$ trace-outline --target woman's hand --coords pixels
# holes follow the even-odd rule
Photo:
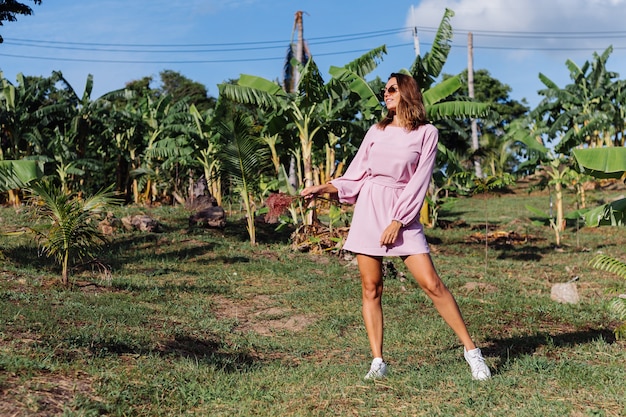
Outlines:
[[[306,187],[299,194],[307,199],[310,199],[320,194],[331,193],[329,194],[336,193],[338,190],[332,184],[328,183],[327,184],[317,185]]]
[[[393,220],[387,228],[383,232],[380,239],[380,245],[385,246],[394,244],[398,236],[399,232],[402,227],[401,221]]]

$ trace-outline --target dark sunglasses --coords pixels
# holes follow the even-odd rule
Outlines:
[[[391,86],[388,88],[384,88],[381,90],[381,94],[384,95],[387,91],[389,94],[393,94],[397,92],[398,90],[397,85],[395,86]]]

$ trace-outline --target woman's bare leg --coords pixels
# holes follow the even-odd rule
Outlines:
[[[365,255],[357,255],[357,260],[361,278],[362,288],[362,312],[367,333],[373,357],[378,358],[383,358],[383,323],[382,298],[383,288],[382,265],[382,258]]]
[[[470,336],[457,303],[453,296],[442,281],[436,271],[430,256],[427,252],[426,254],[417,254],[409,256],[404,259],[405,264],[417,282],[433,302],[435,307],[445,321],[452,329],[459,338],[467,351],[472,350],[476,347]]]

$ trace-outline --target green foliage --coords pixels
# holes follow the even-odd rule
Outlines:
[[[102,191],[88,198],[83,198],[65,193],[61,189],[44,180],[32,186],[31,190],[33,194],[32,205],[38,223],[30,228],[35,234],[37,240],[46,256],[55,258],[62,270],[62,283],[68,286],[71,265],[77,260],[94,257],[97,249],[106,241],[102,233],[98,230],[97,217],[103,212],[106,207],[115,202],[114,195],[110,188]]]
[[[451,43],[453,36],[453,29],[450,20],[454,16],[454,12],[450,9],[446,8],[436,34],[430,51],[425,54],[423,58],[421,56],[417,56],[409,72],[413,74],[422,89],[428,90],[439,76],[447,60],[448,55],[451,49]]]
[[[9,190],[22,188],[32,181],[41,177],[42,174],[36,161],[26,160],[17,161],[7,160],[2,160],[0,163],[0,192],[4,192]]]
[[[260,191],[259,186],[263,173],[269,170],[271,166],[271,160],[269,150],[260,139],[252,134],[252,120],[247,115],[238,115],[231,121],[224,121],[217,127],[217,131],[222,137],[226,144],[217,156],[220,162],[220,171],[222,176],[227,178],[231,181],[242,200],[245,208],[247,228],[251,244],[256,245],[256,235],[255,216],[253,200],[256,193]]]
[[[623,178],[626,171],[626,148],[622,147],[604,147],[600,148],[574,149],[572,152],[578,163],[581,171],[596,178]]]
[[[547,139],[556,141],[555,150],[560,153],[569,154],[571,150],[581,145],[592,147],[611,146],[624,146],[625,121],[622,109],[625,101],[624,90],[625,82],[617,79],[618,73],[607,69],[606,63],[614,48],[609,47],[601,54],[593,52],[594,61],[586,61],[581,67],[570,60],[566,61],[572,83],[562,88],[542,74],[538,76],[546,87],[538,92],[545,97],[532,112],[537,119],[545,120],[549,127]]]
[[[3,0],[0,6],[0,27],[3,21],[7,21],[11,22],[16,21],[18,15],[23,15],[27,16],[32,14],[32,9],[26,4],[13,0]],[[40,5],[42,0],[32,0],[36,5]],[[0,36],[0,43],[4,42],[2,36]]]
[[[590,227],[607,226],[623,227],[626,226],[626,198],[622,198],[590,209],[582,213],[586,225]]]
[[[602,255],[598,255],[590,261],[590,265],[597,269],[613,273],[625,279],[626,279],[626,263],[610,256]],[[611,307],[617,316],[622,322],[614,331],[617,338],[622,339],[626,338],[626,297],[622,295],[622,296],[616,298],[611,301]]]

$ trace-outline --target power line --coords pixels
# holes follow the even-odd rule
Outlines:
[[[31,44],[54,45],[82,46],[89,47],[134,47],[157,48],[180,48],[213,47],[227,47],[256,45],[279,44],[278,47],[283,47],[291,42],[290,40],[279,40],[257,41],[243,42],[221,43],[205,43],[183,44],[137,44],[131,43],[127,44],[115,43],[73,42],[67,41],[60,41],[40,40],[17,38],[5,38],[3,43],[8,44],[12,41]],[[335,42],[343,42],[387,35],[394,35],[406,32],[410,32],[413,28],[399,28],[393,29],[365,32],[349,34],[307,38],[308,44],[321,44]]]
[[[252,62],[271,61],[282,61],[286,58],[282,56],[271,57],[218,59],[174,60],[143,60],[131,59],[127,60],[113,59],[83,58],[75,58],[36,56],[21,55],[0,53],[0,56],[13,58],[52,61],[122,64],[199,64],[222,63]],[[495,50],[543,51],[550,52],[579,51],[595,51],[599,48],[587,47],[561,48],[519,47],[476,46],[475,44],[474,49]],[[368,52],[372,48],[365,48],[363,49],[357,49],[313,54],[314,59],[316,57],[340,55],[345,55]],[[386,45],[387,49],[391,49],[402,47],[413,46],[413,42],[391,45]],[[626,50],[626,46],[614,46],[613,50]],[[465,48],[465,45],[461,46],[457,46],[453,45],[453,48]],[[428,46],[433,44],[424,43]]]
[[[112,47],[133,48],[137,47],[150,48],[218,48],[225,47],[232,48],[238,46],[254,46],[258,49],[259,44],[262,48],[283,47],[289,44],[291,40],[275,40],[223,43],[166,44],[108,43],[80,42],[40,40],[16,38],[5,39],[5,44],[15,43],[21,45],[30,44],[39,46],[48,45],[94,47]],[[556,32],[534,31],[530,32],[516,31],[497,31],[462,29],[457,29],[452,32],[458,34],[465,34],[470,31],[475,36],[479,36],[499,38],[543,38],[548,37],[562,39],[617,38],[626,38],[626,31],[563,32]],[[412,32],[413,27],[391,29],[329,36],[307,38],[307,42],[312,45],[343,42]],[[431,27],[418,27],[419,31],[436,33],[439,28]],[[248,50],[248,47],[241,50]],[[278,46],[270,46],[274,44]]]
[[[5,39],[5,45],[40,48],[54,51],[59,50],[82,51],[95,53],[104,52],[118,53],[169,54],[186,54],[233,53],[286,48],[290,41],[281,40],[223,43],[173,44],[135,44],[76,42],[23,39]],[[284,55],[273,57],[222,58],[165,60],[153,59],[85,58],[54,56],[35,56],[22,54],[0,53],[1,56],[24,59],[56,61],[126,64],[186,64],[250,62],[284,60]],[[614,39],[626,38],[626,31],[570,32],[527,32],[478,30],[471,32],[476,36],[491,38],[557,38],[562,40],[591,39],[609,38]],[[397,28],[384,30],[309,38],[307,41],[310,46],[331,45],[359,40],[384,37],[412,32],[413,28]],[[543,51],[588,51],[599,49],[585,46],[567,47],[513,46],[500,46],[480,45],[477,41],[473,48],[478,50]],[[363,53],[368,52],[371,48],[356,49],[314,53],[314,57]],[[412,46],[411,42],[387,45],[388,49],[408,46]],[[439,28],[419,27],[420,31],[431,31],[436,32]],[[458,45],[452,43],[451,48],[465,48],[466,44]],[[626,49],[626,46],[613,46],[614,50]],[[126,48],[149,48],[147,49],[124,49]],[[210,48],[208,49],[186,49],[188,48]],[[455,30],[455,34],[465,30]],[[433,44],[421,43],[428,46]]]

